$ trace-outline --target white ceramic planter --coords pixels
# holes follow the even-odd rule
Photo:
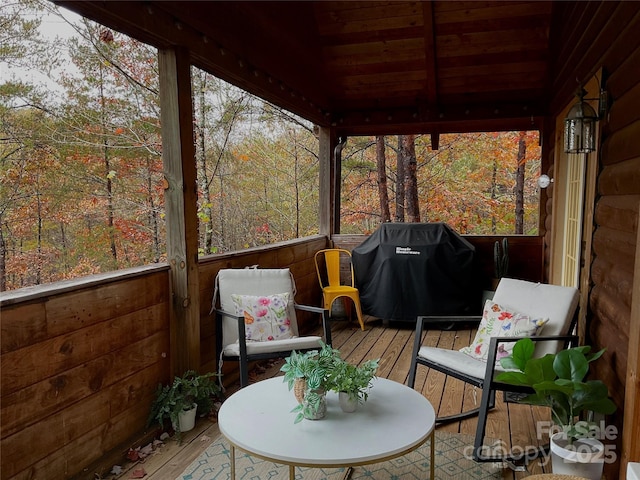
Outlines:
[[[604,463],[604,447],[603,443],[596,439],[590,438],[581,439],[574,441],[573,448],[569,449],[565,448],[568,443],[562,432],[558,432],[551,437],[550,448],[551,448],[552,470],[554,474],[567,475],[572,475],[591,480],[600,480],[602,476]]]
[[[347,392],[339,392],[339,403],[342,410],[347,413],[352,413],[357,409],[358,403],[358,398],[351,398]]]
[[[197,404],[194,403],[193,408],[179,413],[178,417],[178,421],[181,433],[187,432],[191,430],[195,427],[195,423],[197,407]],[[176,427],[174,424],[174,429]]]

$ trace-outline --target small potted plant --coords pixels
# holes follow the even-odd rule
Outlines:
[[[294,422],[298,424],[303,418],[316,419],[323,418],[326,411],[326,397],[328,374],[339,357],[339,351],[320,341],[321,349],[304,352],[293,351],[289,357],[285,358],[285,362],[281,369],[285,374],[282,380],[288,384],[289,391],[293,389],[299,404],[293,411],[296,415]]]
[[[200,375],[191,369],[182,376],[176,377],[171,385],[159,385],[156,394],[147,422],[147,427],[156,422],[164,428],[165,420],[169,420],[179,439],[181,433],[194,429],[196,413],[199,411],[202,416],[209,413],[213,406],[214,398],[220,394],[220,388],[214,378],[218,375],[211,373]]]
[[[376,374],[379,362],[379,359],[367,361],[358,366],[352,364],[340,359],[336,361],[332,369],[329,374],[328,383],[331,389],[338,393],[340,405],[343,411],[348,412],[353,412],[359,403],[364,403],[368,398],[369,391],[372,386],[372,381]]]
[[[603,414],[612,414],[617,408],[608,395],[608,387],[600,380],[584,380],[589,370],[589,364],[602,356],[604,349],[592,354],[590,346],[581,346],[562,350],[556,354],[549,354],[539,358],[533,358],[535,347],[534,342],[529,338],[522,338],[515,343],[512,355],[501,359],[501,366],[508,371],[498,374],[495,379],[506,384],[530,387],[535,392],[520,400],[524,403],[551,407],[552,421],[562,430],[550,436],[553,473],[575,475],[587,478],[601,479],[604,459],[604,445],[594,437],[591,425],[578,417],[582,412],[587,411]]]

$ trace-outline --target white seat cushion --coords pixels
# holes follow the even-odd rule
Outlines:
[[[304,337],[296,337],[283,340],[276,340],[264,342],[247,342],[247,350],[248,354],[270,353],[275,352],[316,348],[321,349],[320,341],[323,339],[319,336],[306,336]],[[232,356],[239,356],[239,343],[237,342],[225,346],[223,351],[225,355]]]
[[[418,356],[436,364],[441,365],[447,369],[458,371],[481,380],[484,379],[486,371],[486,362],[476,359],[466,354],[456,350],[449,350],[440,348],[423,346],[419,349]],[[494,371],[503,371],[502,367],[496,367]]]

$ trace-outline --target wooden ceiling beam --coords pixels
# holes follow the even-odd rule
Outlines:
[[[426,94],[427,102],[431,105],[436,106],[438,97],[438,80],[436,59],[436,55],[434,15],[434,7],[432,2],[422,2],[423,7],[422,9],[424,25],[425,57],[425,71],[427,72],[426,85]]]
[[[446,109],[434,110],[424,102],[411,108],[389,108],[382,110],[351,110],[344,112],[334,112],[330,124],[337,129],[339,135],[365,135],[367,131],[371,135],[397,133],[457,133],[468,131],[538,130],[542,128],[542,122],[545,112],[543,106],[532,104],[509,104],[489,106],[482,105],[450,107]]]

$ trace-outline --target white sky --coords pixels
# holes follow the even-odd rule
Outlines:
[[[60,48],[66,48],[65,43],[70,38],[76,33],[68,22],[76,23],[80,20],[81,16],[62,8],[58,8],[64,18],[51,14],[43,15],[39,30],[42,36],[49,41],[57,43]],[[43,85],[50,89],[59,90],[58,85],[44,74],[38,71],[31,69],[8,67],[5,63],[0,61],[0,82],[15,78],[20,79],[26,82],[39,85]],[[66,69],[74,67],[70,60],[66,62],[63,60]],[[36,14],[27,14],[23,17],[30,18],[34,18]],[[55,79],[56,72],[51,73]]]

